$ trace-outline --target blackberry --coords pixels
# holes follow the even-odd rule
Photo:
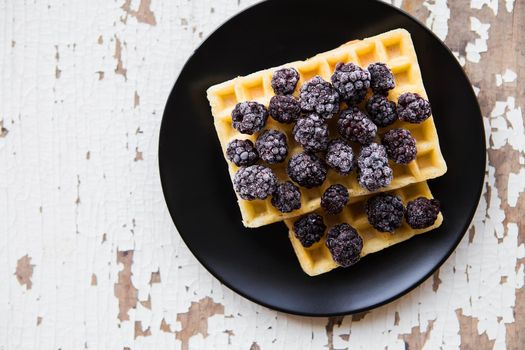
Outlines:
[[[272,78],[271,84],[275,94],[279,95],[283,95],[292,94],[294,91],[296,86],[299,79],[299,74],[296,69],[292,68],[283,68],[274,72]]]
[[[397,119],[397,113],[396,106],[395,102],[389,100],[384,96],[376,94],[371,97],[368,101],[366,105],[367,112],[370,119],[379,127],[384,127],[393,124]]]
[[[292,131],[293,136],[296,142],[300,144],[305,150],[313,152],[323,151],[327,149],[329,135],[328,126],[324,119],[315,114],[311,114],[299,118]]]
[[[265,106],[259,103],[253,101],[244,102],[238,103],[235,107],[232,112],[232,123],[233,127],[243,134],[247,134],[251,135],[256,132],[257,132],[263,128],[265,124],[268,117],[268,112]]]
[[[395,83],[394,78],[392,72],[386,65],[387,64],[377,62],[370,64],[367,68],[370,74],[370,85],[372,89],[375,94],[382,94],[387,95],[388,91],[395,87]]]
[[[367,91],[370,86],[370,73],[366,70],[361,68],[353,63],[346,64],[339,62],[336,66],[331,79],[333,85],[339,94],[342,100],[347,102],[350,104],[356,104],[362,101],[366,95]]]
[[[363,146],[357,160],[358,170],[358,181],[361,186],[369,191],[375,191],[382,187],[385,187],[389,185],[393,178],[393,172],[388,163],[385,147],[376,143],[373,143],[367,146]]]
[[[420,229],[428,227],[434,224],[440,211],[440,202],[435,199],[428,199],[424,197],[419,197],[414,200],[409,202],[408,202],[405,216],[408,224],[415,229]]]
[[[324,234],[326,227],[321,216],[317,214],[310,214],[303,216],[294,222],[293,229],[295,236],[301,243],[305,247],[311,247],[314,243],[319,242],[321,238]]]
[[[271,129],[267,130],[260,134],[256,141],[255,146],[258,152],[261,159],[266,162],[270,164],[278,163],[283,161],[286,157],[288,153],[288,147],[286,138],[285,134],[281,132],[276,130]]]
[[[305,152],[294,155],[289,159],[287,170],[288,176],[295,182],[301,186],[308,188],[319,187],[324,181],[327,174],[327,170],[325,164],[317,157],[313,154]]]
[[[331,141],[328,145],[327,151],[325,157],[326,162],[328,166],[332,168],[338,173],[342,175],[348,175],[352,171],[354,163],[354,154],[351,146],[344,141],[340,139],[336,139]]]
[[[298,187],[291,182],[289,180],[278,185],[275,191],[272,196],[271,202],[273,206],[283,213],[287,213],[300,208],[301,206],[301,193]]]
[[[329,119],[339,111],[339,96],[337,92],[331,84],[323,79],[319,76],[317,76],[304,83],[301,87],[299,99],[302,111],[306,113],[316,113],[325,119]]]
[[[246,166],[254,164],[258,159],[259,157],[257,152],[252,141],[248,140],[235,139],[228,143],[226,152],[227,158],[232,162],[238,166]]]
[[[408,130],[400,128],[396,128],[398,129],[393,129],[384,134],[382,139],[382,143],[386,150],[388,157],[396,163],[401,164],[408,164],[416,158],[417,151],[416,146],[416,141]]]
[[[412,123],[418,124],[430,117],[431,113],[431,109],[429,101],[426,100],[416,93],[407,92],[399,96],[398,101],[398,113],[399,119],[407,122]]]
[[[323,194],[321,198],[321,207],[329,214],[334,215],[340,213],[348,202],[349,196],[347,188],[340,184],[336,184],[329,187]]]
[[[377,131],[377,126],[362,112],[356,107],[350,107],[342,112],[337,122],[339,133],[344,139],[357,142],[363,145],[370,144],[375,139]]]
[[[301,110],[299,102],[297,99],[290,95],[276,95],[271,98],[269,105],[269,113],[272,118],[281,123],[291,123],[295,121],[299,118]]]
[[[366,202],[365,209],[370,224],[377,230],[383,232],[394,232],[394,230],[401,226],[405,210],[404,206],[400,198],[396,196],[387,194],[380,194],[371,198]]]
[[[233,181],[235,190],[241,198],[247,200],[264,199],[274,192],[277,184],[277,179],[276,177],[270,168],[260,165],[252,165],[247,167],[241,167],[234,176],[234,181]]]
[[[353,227],[345,223],[341,223],[332,227],[327,234],[326,245],[330,252],[334,261],[339,265],[343,267],[347,267],[356,263],[360,260],[360,256],[363,246],[363,242],[361,237]]]

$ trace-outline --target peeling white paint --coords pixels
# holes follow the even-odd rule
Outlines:
[[[471,8],[478,9],[482,9],[482,7],[486,5],[487,6],[492,10],[494,15],[498,15],[498,0],[471,0],[470,5]]]
[[[490,24],[481,22],[475,17],[470,17],[471,25],[471,30],[476,33],[479,37],[473,43],[471,42],[467,43],[465,50],[466,52],[466,59],[471,62],[478,63],[481,58],[480,54],[487,51],[487,41],[489,37],[489,32]]]
[[[403,0],[381,0],[384,2],[392,5],[399,8],[402,6],[403,2]]]
[[[506,101],[496,101],[495,105],[490,115],[490,125],[492,130],[491,137],[494,147],[494,149],[499,149],[508,143],[513,148],[518,151],[523,152],[525,151],[525,133],[521,107],[515,107],[515,97],[509,96]]]
[[[465,57],[458,52],[456,51],[452,51],[453,54],[458,61],[461,66],[464,67],[466,62],[465,59]]]
[[[517,203],[519,196],[525,189],[525,168],[521,168],[518,173],[510,173],[508,181],[508,192],[507,196],[508,198],[508,202],[511,207],[515,207]]]
[[[508,83],[516,81],[517,75],[514,71],[510,69],[506,69],[504,73],[502,74],[496,74],[496,84],[498,87],[502,85],[504,83]]]
[[[505,4],[507,12],[511,13],[513,11],[514,7],[514,0],[505,0]]]
[[[426,21],[426,25],[443,41],[446,39],[448,32],[448,21],[450,17],[450,10],[447,4],[447,0],[435,0],[422,3],[430,12],[429,16]]]

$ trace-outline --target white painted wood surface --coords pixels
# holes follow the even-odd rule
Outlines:
[[[182,242],[168,214],[161,191],[157,163],[158,134],[165,101],[181,67],[201,41],[228,18],[257,1],[251,0],[104,0],[82,1],[50,0],[0,0],[0,350],[23,349],[288,349],[457,349],[523,349],[525,295],[522,291],[524,276],[523,192],[525,187],[525,135],[523,122],[525,63],[523,52],[524,0],[420,1],[393,1],[421,19],[453,49],[479,92],[490,144],[487,183],[472,227],[454,254],[433,277],[405,297],[366,314],[342,318],[309,318],[290,316],[253,304],[227,289],[201,267]],[[501,42],[513,49],[512,54],[502,57]],[[495,34],[501,40],[490,43]],[[507,34],[505,24],[513,27]]]

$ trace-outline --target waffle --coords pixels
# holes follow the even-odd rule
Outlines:
[[[238,102],[253,100],[268,106],[271,98],[274,94],[271,84],[272,73],[277,69],[284,67],[294,67],[300,73],[300,79],[294,95],[298,95],[299,86],[316,75],[322,76],[328,82],[338,62],[352,62],[364,67],[373,62],[385,62],[393,72],[397,86],[389,92],[389,99],[395,101],[403,92],[413,92],[427,98],[411,37],[407,30],[397,29],[367,39],[352,41],[328,52],[322,53],[304,61],[298,61],[274,68],[264,70],[210,87],[207,93],[214,119],[214,123],[224,155],[228,144],[234,138],[249,139],[255,142],[256,135],[243,135],[233,128],[231,122],[231,112]],[[411,124],[398,121],[388,128],[380,128],[380,134],[392,128],[401,127],[409,129],[416,140],[417,159],[407,165],[389,164],[393,169],[394,178],[390,185],[378,191],[384,191],[399,188],[412,183],[423,181],[443,175],[446,171],[446,165],[441,153],[433,117],[420,124]],[[238,199],[244,225],[248,227],[258,227],[316,210],[320,207],[320,197],[324,190],[332,184],[339,183],[347,186],[351,197],[366,195],[368,191],[359,186],[355,172],[348,176],[341,176],[329,169],[327,178],[322,186],[312,189],[301,188],[302,195],[301,208],[286,214],[281,213],[271,205],[270,199],[249,201]],[[292,126],[279,123],[269,117],[266,127],[283,131],[287,136],[290,151],[288,158],[282,163],[270,166],[280,180],[287,180],[286,167],[290,156],[303,150],[293,139]],[[227,161],[232,180],[239,167]],[[331,135],[334,136],[338,133],[333,129],[337,116],[331,119]]]
[[[424,229],[413,229],[403,220],[402,226],[395,230],[393,234],[386,232],[380,232],[376,230],[369,224],[365,210],[365,204],[370,195],[357,197],[351,198],[348,205],[343,210],[343,212],[337,215],[327,215],[320,209],[316,212],[322,216],[329,230],[333,225],[340,223],[347,223],[355,228],[363,239],[363,248],[361,253],[361,257],[374,253],[393,245],[409,239],[415,235],[430,231],[440,226],[443,220],[441,212],[433,225]],[[326,235],[317,243],[308,248],[303,247],[293,232],[293,224],[296,219],[288,219],[284,221],[289,230],[289,237],[295,252],[302,268],[307,275],[314,276],[327,272],[339,266],[333,260],[329,251],[325,244]],[[421,196],[428,198],[432,198],[432,194],[425,180],[424,182],[416,183],[388,192],[400,197],[405,205],[409,201]]]

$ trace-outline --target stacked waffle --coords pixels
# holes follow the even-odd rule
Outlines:
[[[272,84],[272,77],[276,71],[284,67],[295,69],[298,74],[298,87],[319,76],[329,83],[338,63],[351,63],[364,68],[374,62],[382,62],[389,68],[395,81],[395,87],[387,92],[388,100],[397,101],[400,96],[409,92],[427,99],[414,47],[409,33],[401,28],[362,40],[352,41],[333,50],[319,54],[307,60],[294,62],[278,67],[257,72],[244,77],[239,77],[211,87],[207,91],[216,129],[232,180],[240,168],[226,157],[229,143],[234,139],[250,140],[256,144],[256,135],[249,135],[232,126],[232,111],[240,102],[253,101],[267,107],[275,94]],[[432,225],[421,229],[415,229],[404,223],[392,233],[378,231],[369,224],[365,212],[365,203],[373,194],[359,183],[356,171],[344,176],[330,168],[322,185],[301,187],[300,208],[284,213],[273,206],[270,199],[247,200],[238,195],[238,201],[244,225],[248,227],[256,227],[284,220],[290,231],[290,239],[303,269],[307,274],[314,275],[326,272],[337,266],[326,246],[324,238],[309,247],[304,247],[295,236],[293,230],[293,223],[302,215],[315,212],[322,216],[328,225],[344,222],[356,229],[363,241],[361,256],[375,252],[410,238],[414,235],[432,230],[442,223],[441,213]],[[419,197],[433,198],[425,180],[443,175],[446,171],[446,164],[441,153],[433,116],[419,123],[409,123],[399,120],[379,130],[376,136],[380,138],[391,129],[403,128],[408,130],[415,140],[417,151],[415,159],[404,165],[388,161],[394,177],[388,184],[373,191],[390,193],[398,196],[405,203]],[[285,161],[268,165],[279,182],[290,180],[287,169],[290,158],[302,152],[303,148],[294,139],[292,125],[280,123],[273,118],[267,118],[265,129],[277,130],[286,136],[289,149]],[[326,189],[335,184],[340,184],[348,188],[349,200],[342,212],[336,215],[327,215],[321,208],[321,198]],[[337,135],[335,120],[328,128],[331,136]],[[359,154],[359,145],[352,145],[355,155]],[[299,96],[299,88],[294,88],[293,96]],[[347,108],[346,103],[341,103],[341,109]]]

